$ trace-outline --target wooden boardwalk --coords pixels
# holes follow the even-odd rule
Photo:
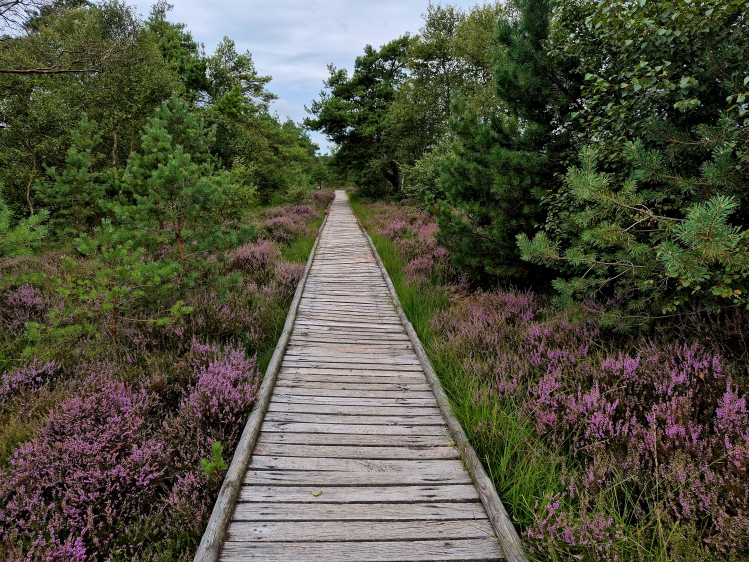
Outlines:
[[[411,340],[399,316],[377,262],[343,192],[338,191],[319,241],[301,296],[298,311],[252,454],[224,536],[219,560],[226,562],[249,560],[285,561],[496,560],[504,558],[502,547],[454,443]]]

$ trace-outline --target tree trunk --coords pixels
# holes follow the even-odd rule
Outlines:
[[[33,165],[29,180],[26,187],[26,199],[30,212],[30,216],[34,216],[34,211],[30,195],[31,188],[36,172],[36,161],[35,156],[32,156],[32,161]]]

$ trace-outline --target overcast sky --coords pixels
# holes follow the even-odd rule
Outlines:
[[[307,115],[304,108],[318,97],[328,73],[326,64],[333,63],[337,67],[352,70],[355,57],[361,54],[366,43],[378,47],[407,32],[417,33],[423,22],[421,15],[426,12],[429,0],[169,0],[175,7],[168,15],[169,21],[185,23],[195,39],[204,44],[209,55],[225,35],[236,41],[238,52],[251,51],[258,73],[274,77],[268,89],[280,97],[271,107],[283,119],[289,117],[298,123]],[[468,8],[476,4],[477,0],[449,0],[432,2]],[[312,136],[324,153],[329,145],[323,136],[313,131]],[[145,16],[150,9],[147,5],[140,5]]]

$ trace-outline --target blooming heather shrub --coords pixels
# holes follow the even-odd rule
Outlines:
[[[554,552],[561,557],[607,560],[621,558],[626,540],[621,520],[615,522],[602,506],[609,504],[611,489],[631,499],[624,509],[627,516],[647,527],[654,524],[653,515],[675,532],[697,535],[714,553],[747,555],[749,542],[749,414],[745,395],[739,393],[730,366],[721,356],[698,343],[671,343],[658,340],[643,341],[634,353],[607,353],[601,350],[602,335],[594,322],[573,322],[560,313],[547,310],[533,293],[497,291],[474,294],[454,301],[451,310],[436,314],[432,321],[437,351],[496,387],[498,399],[511,399],[552,450],[565,452],[570,464],[566,493],[547,498],[547,503],[536,507],[536,522],[525,534],[531,546],[542,552]]]
[[[306,221],[314,218],[316,219],[321,217],[320,213],[311,205],[297,205],[288,209],[288,213],[290,216],[299,220]]]
[[[204,345],[193,340],[190,351],[180,363],[179,368],[188,372],[186,389],[176,416],[166,424],[166,441],[174,446],[173,465],[176,480],[165,501],[168,516],[164,524],[175,534],[189,533],[198,541],[206,524],[223,478],[223,471],[207,476],[200,465],[200,460],[210,457],[212,443],[222,443],[227,460],[232,455],[240,434],[257,394],[260,376],[255,359],[248,358],[243,349],[236,345]]]
[[[208,337],[214,339],[225,339],[239,336],[252,345],[257,344],[263,337],[266,324],[267,311],[273,296],[259,289],[255,283],[243,282],[229,291],[222,300],[215,291],[193,294],[185,303],[194,310],[173,327],[175,332],[179,337]]]
[[[312,197],[316,204],[321,207],[326,207],[332,202],[335,197],[334,191],[325,189],[327,190],[316,190],[312,192]]]
[[[235,270],[244,271],[260,282],[264,281],[272,270],[274,265],[281,258],[281,253],[277,246],[272,242],[267,240],[259,240],[259,241],[242,245],[231,252],[227,256],[227,264],[230,271]]]
[[[306,228],[305,224],[289,216],[280,216],[267,219],[263,224],[263,229],[273,241],[284,244],[288,244],[305,232]]]
[[[193,342],[190,362],[197,379],[182,402],[180,416],[197,425],[206,425],[214,427],[238,426],[243,423],[256,396],[259,376],[255,359],[248,358],[244,350],[237,346],[220,347]]]
[[[42,322],[49,309],[49,303],[40,290],[27,284],[25,284],[13,290],[0,294],[0,328],[12,333],[17,333],[22,330],[27,322]]]
[[[0,380],[0,402],[6,400],[13,395],[24,391],[35,390],[39,388],[52,379],[57,372],[59,367],[54,361],[44,362],[35,357],[31,362],[23,366],[5,373]]]
[[[301,278],[304,273],[305,268],[305,264],[285,262],[281,261],[276,264],[275,273],[275,286],[278,291],[281,298],[285,299],[293,295]]]
[[[405,271],[407,280],[412,283],[421,284],[428,282],[436,273],[449,273],[450,254],[442,247],[437,245],[435,236],[438,229],[437,224],[428,213],[406,206],[397,207],[392,205],[381,204],[371,206],[377,211],[368,221],[373,228],[375,232],[388,238],[394,243],[402,260],[406,263]]]
[[[146,515],[154,508],[154,496],[163,483],[163,476],[168,464],[164,444],[147,436],[155,429],[148,413],[153,404],[147,393],[121,383],[108,383],[90,396],[70,398],[57,406],[39,436],[20,446],[10,463],[9,472],[0,485],[0,533],[11,554],[10,559],[84,559],[105,551],[116,539],[116,527],[124,521]]]

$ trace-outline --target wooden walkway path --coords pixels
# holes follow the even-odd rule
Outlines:
[[[219,559],[224,562],[251,560],[284,561],[503,560],[504,551],[448,430],[413,344],[396,310],[384,276],[342,190],[333,202],[306,279],[293,326],[252,454],[225,529]]]

